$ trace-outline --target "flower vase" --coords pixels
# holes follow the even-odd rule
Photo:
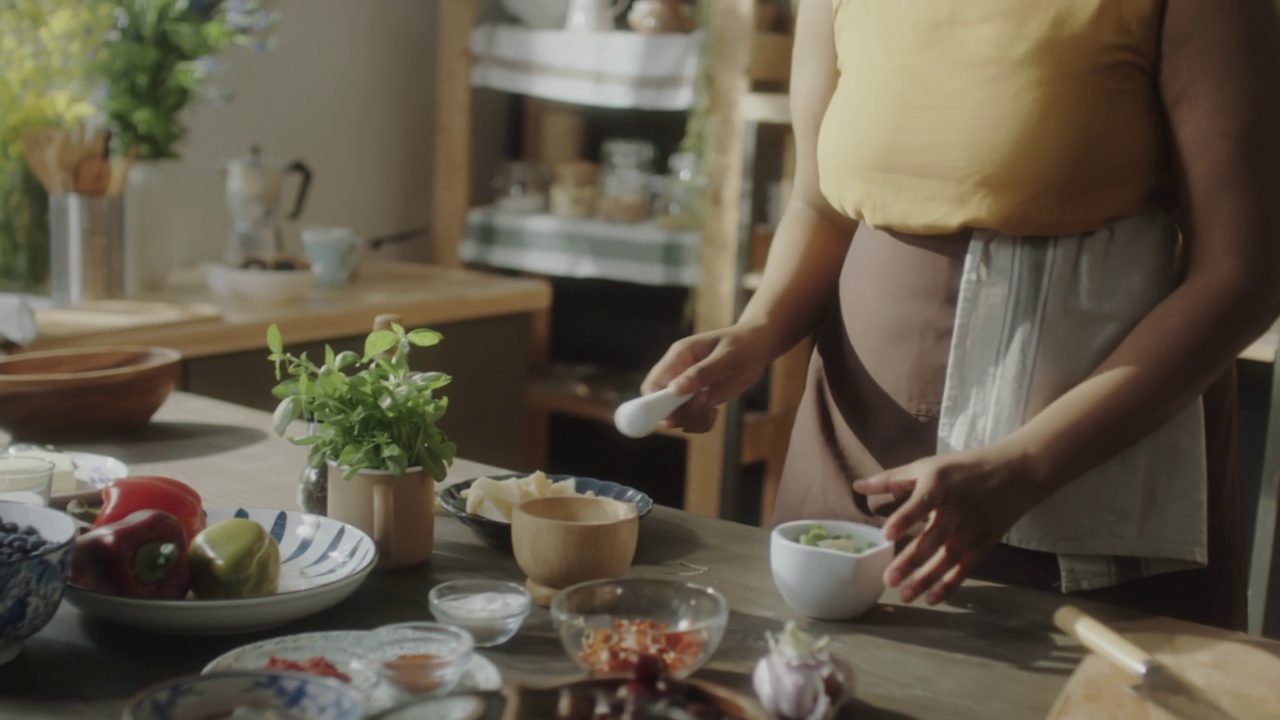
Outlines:
[[[162,291],[170,273],[177,265],[188,234],[187,226],[182,221],[180,208],[183,197],[182,167],[177,160],[147,160],[135,162],[128,175],[125,193],[124,223],[127,291],[130,296],[153,294]]]
[[[23,161],[19,159],[0,160],[0,292],[47,294],[49,263],[49,200],[47,192]]]

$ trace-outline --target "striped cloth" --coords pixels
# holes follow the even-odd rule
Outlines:
[[[632,32],[595,33],[558,30],[534,30],[514,25],[490,24],[477,27],[469,38],[473,61],[471,77],[472,85],[586,106],[657,110],[686,110],[694,105],[697,62],[704,33],[650,35]]]
[[[504,212],[491,208],[476,208],[468,214],[465,236],[459,248],[460,257],[466,262],[557,277],[603,279],[647,285],[692,287],[697,283],[699,272],[699,232],[669,232],[653,222],[624,224],[593,220],[566,219],[546,214],[520,214]]]

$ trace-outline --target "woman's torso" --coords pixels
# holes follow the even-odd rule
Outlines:
[[[1093,230],[1113,219],[1170,205],[1171,155],[1157,83],[1162,0],[833,0],[839,82],[826,114],[819,140],[819,172],[823,192],[838,211],[877,227],[908,233],[940,234],[971,226],[1024,235],[1059,235]]]

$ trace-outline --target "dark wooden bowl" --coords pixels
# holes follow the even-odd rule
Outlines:
[[[20,440],[37,441],[113,434],[138,428],[147,424],[174,388],[179,377],[181,353],[165,348],[118,346],[26,353],[0,359],[0,425]]]

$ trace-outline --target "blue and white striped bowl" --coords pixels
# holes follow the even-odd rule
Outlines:
[[[233,517],[250,518],[269,531],[279,544],[281,563],[278,593],[270,596],[228,600],[149,600],[121,597],[88,590],[69,583],[66,593],[68,601],[88,615],[154,632],[184,635],[209,635],[243,633],[275,627],[329,608],[352,594],[374,567],[378,555],[372,538],[353,526],[318,515],[272,509],[206,508],[208,525]]]

